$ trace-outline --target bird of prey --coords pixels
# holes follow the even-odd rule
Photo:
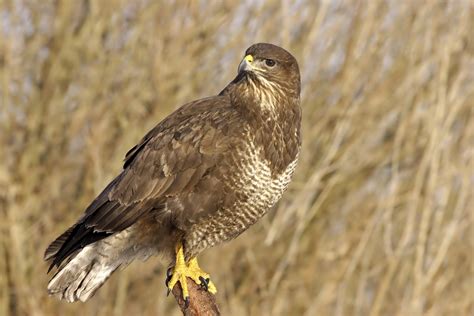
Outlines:
[[[290,181],[296,166],[301,145],[300,73],[296,59],[284,49],[268,43],[257,43],[248,48],[238,68],[238,75],[217,95],[187,103],[168,116],[144,136],[139,143],[127,152],[122,172],[92,201],[78,221],[49,245],[44,257],[57,271],[48,284],[48,293],[70,302],[88,300],[116,269],[125,267],[134,259],[144,260],[153,255],[166,254],[171,261],[167,283],[168,289],[172,289],[177,282],[181,284],[183,297],[189,302],[189,294],[186,281],[187,277],[214,294],[216,289],[208,274],[199,267],[196,257],[205,249],[237,237],[265,214],[279,200]]]

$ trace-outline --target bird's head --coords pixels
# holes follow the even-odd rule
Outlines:
[[[273,104],[278,103],[284,99],[299,99],[300,91],[300,76],[298,64],[295,58],[286,50],[276,45],[265,43],[259,43],[251,46],[247,49],[243,58],[238,68],[238,74],[231,84],[236,85],[239,90],[244,92],[249,97],[262,102]]]

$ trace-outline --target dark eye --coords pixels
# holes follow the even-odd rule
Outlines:
[[[275,66],[276,62],[274,60],[270,59],[265,59],[265,62],[266,66],[271,67]]]

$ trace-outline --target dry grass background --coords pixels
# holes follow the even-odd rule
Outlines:
[[[368,1],[328,0],[215,2],[197,1],[46,1],[0,0],[0,315],[179,315],[173,298],[165,298],[164,264],[156,259],[134,264],[115,275],[87,304],[68,304],[48,298],[46,291],[47,277],[42,255],[48,242],[76,220],[88,203],[121,168],[123,155],[150,128],[183,102],[218,93],[233,77],[246,46],[258,41],[272,42],[288,48],[299,60],[303,77],[304,141],[301,161],[293,183],[276,210],[232,243],[209,250],[201,258],[203,267],[211,273],[219,288],[218,299],[225,315],[474,315],[473,213],[474,156],[474,4],[468,0],[437,1],[405,0]]]

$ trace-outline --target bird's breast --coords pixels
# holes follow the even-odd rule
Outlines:
[[[236,209],[243,210],[238,212],[244,213],[252,222],[261,216],[279,200],[290,182],[298,161],[298,155],[290,162],[282,172],[275,172],[272,162],[267,159],[263,153],[263,149],[259,148],[251,142],[244,153],[242,153],[241,158],[237,158],[238,171],[231,184],[234,190],[240,192],[240,199],[238,199]]]
[[[286,164],[282,171],[276,172],[272,161],[268,160],[264,152],[264,148],[250,139],[237,150],[232,151],[225,159],[227,165],[224,169],[228,171],[222,178],[223,192],[228,192],[228,200],[215,212],[199,219],[190,229],[186,239],[186,246],[191,256],[196,254],[205,249],[221,242],[235,238],[262,217],[281,197],[292,177],[298,160],[298,153],[294,156],[293,160]]]

